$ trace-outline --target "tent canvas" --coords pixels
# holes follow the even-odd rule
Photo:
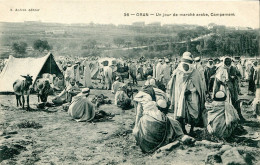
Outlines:
[[[61,75],[63,78],[63,75],[55,61],[53,55],[49,52],[46,56],[39,58],[30,58],[32,57],[24,58],[16,58],[10,55],[8,61],[2,71],[0,75],[0,91],[1,93],[6,92],[13,92],[13,83],[18,79],[24,79],[20,76],[29,74],[33,79],[33,85],[35,81],[35,80],[45,73],[55,74],[60,77]]]

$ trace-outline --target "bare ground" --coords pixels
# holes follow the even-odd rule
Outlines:
[[[135,114],[134,109],[123,111],[114,105],[102,105],[99,109],[111,114],[115,117],[106,118],[100,121],[88,122],[77,122],[71,119],[61,107],[51,107],[57,111],[52,113],[43,111],[36,108],[37,99],[35,95],[30,96],[31,107],[36,110],[29,112],[16,107],[15,95],[0,95],[0,157],[1,164],[95,164],[190,164],[197,165],[204,164],[208,153],[218,151],[220,148],[216,148],[201,146],[186,146],[182,145],[169,152],[155,155],[142,153],[140,149],[136,144],[132,133],[132,129],[134,125]],[[259,154],[255,150],[259,150],[260,145],[259,141],[260,127],[260,122],[256,119],[250,106],[243,105],[242,109],[244,115],[248,121],[242,126],[246,129],[247,133],[241,136],[236,136],[226,141],[221,141],[225,144],[228,144],[234,147],[251,147],[252,151],[247,159],[247,164],[260,164]],[[107,96],[114,102],[114,96],[109,91],[101,90],[91,90],[92,94],[103,94]],[[203,140],[202,129],[197,129],[196,134],[197,140]],[[248,99],[252,99],[252,96],[242,96]],[[244,87],[242,93],[247,93]]]

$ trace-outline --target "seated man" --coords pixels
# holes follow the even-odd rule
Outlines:
[[[211,134],[221,138],[228,138],[232,134],[234,130],[238,125],[239,117],[236,110],[230,102],[226,101],[227,96],[226,95],[223,91],[218,91],[215,95],[213,99],[214,101],[205,108],[208,110],[208,120],[207,131]]]
[[[147,78],[146,82],[145,83],[146,86],[150,85],[154,85],[155,87],[156,81],[153,77],[152,79],[152,77],[150,74]]]
[[[89,88],[85,88],[81,90],[83,91],[82,92],[72,98],[72,101],[69,107],[68,112],[69,116],[70,116],[78,122],[87,121],[91,121],[95,116],[96,105],[93,104],[87,97],[89,96],[90,90]]]
[[[139,145],[143,152],[149,152],[149,153],[153,152],[159,148],[163,146],[176,140],[179,140],[184,143],[194,143],[195,139],[184,134],[181,127],[179,122],[168,116],[167,117],[168,108],[167,101],[160,97],[156,99],[156,93],[151,86],[144,89],[146,90],[141,91],[135,96],[134,100],[137,104],[136,109],[136,117],[135,126],[133,130],[133,134],[135,137],[138,145]]]
[[[70,82],[70,85],[66,87],[65,88],[59,95],[55,97],[52,101],[54,104],[61,104],[69,102],[71,102],[73,96],[75,96],[80,92],[80,88],[76,85],[76,82],[73,78]]]
[[[122,85],[125,85],[118,80],[121,78],[117,77],[115,79],[116,81],[112,84],[112,88],[111,91],[114,95]]]
[[[125,84],[123,87],[122,85],[116,93],[115,98],[115,105],[123,109],[123,110],[130,109],[132,107],[131,104],[131,99],[128,97],[127,92],[127,87]]]

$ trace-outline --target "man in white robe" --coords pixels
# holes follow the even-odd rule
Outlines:
[[[107,90],[111,90],[112,82],[112,68],[109,66],[104,66],[104,73],[105,83],[105,87]]]
[[[173,72],[172,77],[169,83],[169,93],[171,105],[170,108],[171,111],[174,111],[174,115],[175,119],[179,120],[182,126],[184,133],[186,133],[185,124],[187,123],[191,125],[190,134],[192,134],[195,125],[202,126],[202,113],[204,109],[205,97],[205,90],[203,86],[202,80],[200,77],[200,73],[195,69],[191,66],[193,61],[190,56],[183,56],[181,62],[175,71]]]
[[[79,65],[80,62],[76,62],[76,64],[74,66],[74,79],[75,79],[77,84],[79,84],[80,80],[80,76]]]
[[[171,66],[169,64],[169,60],[167,59],[165,59],[165,62],[162,67],[163,71],[163,82],[166,87],[171,77]]]
[[[203,87],[206,91],[207,85],[206,87],[206,82],[204,73],[205,71],[202,65],[201,64],[201,58],[199,57],[197,57],[193,60],[195,61],[194,66],[195,69],[198,70],[199,74],[200,72],[200,76],[202,80],[202,84],[200,84],[204,86]]]
[[[67,86],[65,88],[61,93],[52,100],[53,103],[57,104],[61,104],[69,102],[71,102],[73,96],[77,95],[80,91],[80,90],[74,79],[71,79],[70,84]]]
[[[92,82],[91,79],[91,70],[90,72],[89,62],[85,60],[84,63],[84,69],[83,82],[83,86],[89,88],[93,88]]]
[[[69,86],[71,79],[74,79],[74,67],[72,67],[72,66],[69,62],[67,65],[67,70],[66,68],[64,76],[65,78],[65,85],[68,86]]]
[[[89,94],[90,90],[89,88],[86,88],[82,89],[82,92],[75,96],[74,96],[68,110],[69,117],[70,116],[78,122],[89,121],[93,120],[95,116],[96,105],[95,105],[87,98]]]
[[[162,80],[162,76],[163,78],[162,74],[163,76],[163,69],[162,68],[163,64],[163,60],[161,59],[159,59],[159,61],[157,65],[156,66],[156,80],[157,82],[161,82]]]
[[[124,85],[125,84],[119,81],[119,79],[121,78],[117,77],[116,77],[115,81],[116,80],[112,85],[111,93],[112,92],[113,94],[117,94],[116,93],[120,87]]]

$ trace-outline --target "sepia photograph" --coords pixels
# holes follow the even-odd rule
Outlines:
[[[239,165],[260,165],[260,20],[260,2],[256,0],[142,0],[0,0],[0,165],[65,165],[69,164],[92,165]]]

